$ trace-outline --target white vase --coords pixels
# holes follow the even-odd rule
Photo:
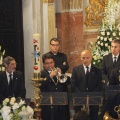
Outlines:
[[[23,110],[22,111],[18,113],[18,116],[22,117],[22,120],[29,120],[29,116],[32,114],[25,109]]]

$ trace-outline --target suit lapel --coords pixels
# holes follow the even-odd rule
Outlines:
[[[81,65],[78,71],[81,71],[80,75],[82,75],[78,78],[82,78],[80,79],[84,81],[82,81],[84,86],[85,84],[86,86],[87,81],[86,80],[85,71],[83,65]]]
[[[84,79],[85,77],[85,71],[83,65],[81,65],[80,68],[81,74]]]
[[[110,70],[111,69],[115,68],[114,67],[113,60],[111,52],[108,58],[108,62],[109,66],[111,66]]]
[[[93,78],[95,73],[95,70],[93,65],[91,65],[91,67],[89,76],[88,85],[89,83],[92,84],[92,81],[91,80],[95,79]]]
[[[4,70],[3,77],[3,81],[5,89],[7,92],[8,95],[9,93],[9,86],[6,73]]]
[[[120,66],[120,56],[119,54],[118,59],[116,65],[116,67]]]
[[[18,79],[16,73],[17,72],[13,72],[13,81],[12,85],[13,83],[12,87],[13,85],[12,91],[13,89],[13,95],[14,93],[15,92],[17,88],[16,89],[17,85],[17,81]]]

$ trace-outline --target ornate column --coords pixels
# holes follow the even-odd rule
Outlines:
[[[41,0],[32,0],[32,4],[33,16],[33,33],[39,33],[40,35],[41,31],[41,11],[40,6],[41,8],[40,1]]]
[[[67,72],[71,72],[73,67],[79,64],[80,62],[79,56],[81,52],[85,47],[85,43],[83,39],[83,1],[85,0],[56,0],[56,23],[58,34],[58,38],[60,38],[61,42],[61,52],[64,52],[67,56],[69,64],[69,71]],[[74,59],[75,58],[77,59]]]
[[[57,37],[56,31],[55,18],[55,5],[54,0],[42,0],[42,35],[43,33],[42,39],[44,43],[42,44],[44,45],[43,48],[43,53],[45,53],[49,51],[49,42],[51,38],[56,37]]]

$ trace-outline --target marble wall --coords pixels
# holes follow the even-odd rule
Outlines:
[[[80,63],[80,53],[84,48],[85,50],[85,42],[83,38],[84,37],[83,34],[83,13],[81,12],[66,12],[64,13],[56,13],[56,22],[58,34],[58,38],[60,38],[61,42],[61,52],[64,52],[67,56],[69,64],[70,68],[69,66],[69,71],[67,72],[71,72],[72,68]]]

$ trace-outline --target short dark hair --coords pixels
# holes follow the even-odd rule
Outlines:
[[[111,43],[116,43],[120,44],[120,39],[114,39],[114,41],[113,39]]]
[[[4,66],[5,64],[9,65],[11,61],[15,60],[13,57],[9,56],[8,56],[4,58],[3,62]]]
[[[54,61],[54,58],[52,54],[48,53],[44,54],[42,56],[42,62],[44,63],[46,59],[53,59]]]
[[[60,45],[60,40],[57,38],[52,38],[50,41],[50,45],[52,41],[56,41],[54,42],[58,41]]]

